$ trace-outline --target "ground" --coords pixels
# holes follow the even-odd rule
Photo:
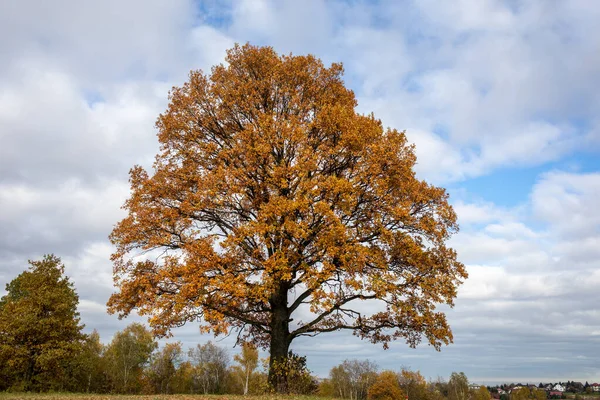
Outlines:
[[[0,400],[15,400],[19,399],[34,400],[56,400],[60,399],[77,400],[171,400],[229,400],[233,399],[240,400],[276,400],[280,399],[291,400],[322,400],[322,398],[311,396],[279,396],[275,395],[263,396],[216,395],[185,395],[181,394],[175,395],[119,395],[97,394],[83,394],[61,393],[12,393],[0,392]]]

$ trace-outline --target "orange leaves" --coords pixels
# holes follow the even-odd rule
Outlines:
[[[435,347],[452,339],[444,315],[434,311],[438,303],[452,304],[458,286],[466,277],[465,269],[445,243],[458,228],[446,191],[415,178],[416,156],[403,131],[385,129],[374,116],[357,114],[354,94],[343,85],[341,64],[326,67],[315,56],[279,56],[271,47],[237,46],[227,52],[227,64],[214,67],[209,75],[192,70],[188,82],[170,92],[170,104],[156,123],[161,150],[150,174],[137,166],[130,171],[132,195],[125,205],[128,215],[116,226],[110,238],[117,248],[112,258],[119,292],[110,299],[110,310],[126,314],[136,308],[152,316],[151,322],[156,331],[163,334],[171,327],[201,318],[204,329],[219,333],[238,328],[261,344],[269,346],[272,335],[285,340],[288,345],[295,337],[351,328],[364,338],[385,343],[400,337],[415,345],[423,336]],[[291,332],[289,322],[300,305],[307,305],[314,314],[314,320],[301,322]],[[365,314],[353,308],[357,301],[377,300],[384,311]],[[151,260],[138,263],[140,254],[152,254]]]

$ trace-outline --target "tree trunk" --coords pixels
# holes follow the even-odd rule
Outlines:
[[[287,297],[288,289],[286,285],[282,283],[277,291],[271,299],[272,314],[270,327],[271,331],[269,368],[268,381],[277,393],[287,393],[287,378],[282,372],[280,367],[288,357],[288,353],[291,341],[289,329],[289,313],[287,305]]]
[[[245,396],[248,394],[249,384],[250,369],[247,365],[246,368],[246,373],[244,389],[243,394]]]

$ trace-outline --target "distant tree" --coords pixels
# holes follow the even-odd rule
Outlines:
[[[157,347],[151,332],[139,323],[132,323],[123,330],[116,333],[106,350],[106,357],[108,365],[108,371],[112,384],[114,390],[121,393],[129,393],[139,391],[141,386],[141,379],[144,367],[149,363],[151,355]]]
[[[427,400],[429,396],[429,392],[427,387],[427,383],[425,379],[419,371],[412,371],[406,368],[402,368],[401,372],[398,375],[398,379],[400,386],[402,390],[410,400]]]
[[[72,283],[64,274],[64,266],[59,258],[53,255],[45,255],[41,261],[29,261],[30,267],[6,285],[6,294],[0,300],[0,375],[3,379],[0,383],[0,390],[12,387],[25,390],[68,390],[74,383],[74,367],[73,362],[81,351],[85,337],[77,310],[78,298]]]
[[[490,393],[486,387],[482,385],[479,388],[471,390],[471,396],[470,396],[472,400],[488,400],[492,399]]]
[[[355,400],[364,400],[367,396],[368,389],[377,377],[377,365],[369,360],[345,360],[343,363],[331,369],[329,375],[337,395],[341,398]]]
[[[239,365],[237,368],[237,375],[242,382],[244,395],[248,394],[250,385],[250,381],[253,373],[256,369],[258,365],[258,351],[255,345],[248,342],[244,342],[241,347],[241,354],[234,355],[234,359]]]
[[[194,367],[194,378],[195,386],[201,390],[205,394],[218,393],[222,390],[228,365],[230,360],[228,352],[223,348],[215,345],[210,341],[203,345],[199,345],[187,352]]]
[[[178,366],[182,361],[183,355],[180,342],[174,343],[166,343],[162,350],[157,352],[152,355],[152,359],[147,370],[148,377],[153,388],[153,393],[159,393],[164,394],[173,393],[172,385],[176,375]]]
[[[513,389],[510,395],[510,400],[526,400],[531,398],[531,392],[529,388],[525,386],[518,389]]]
[[[337,394],[334,386],[331,380],[332,379],[323,379],[319,384],[317,392],[318,397],[333,398],[337,397]]]
[[[106,387],[106,361],[103,356],[104,348],[100,340],[100,336],[96,329],[92,333],[87,336],[83,344],[81,353],[77,356],[75,361],[76,369],[76,373],[79,383],[76,391],[87,392],[102,392]]]
[[[368,400],[403,400],[405,396],[398,382],[397,375],[394,371],[382,371],[375,379],[373,383],[368,390]]]
[[[464,373],[465,372],[456,373],[458,372],[452,372],[448,384],[448,400],[468,400],[469,396],[469,384],[468,379]]]
[[[448,393],[448,384],[443,378],[438,376],[436,380],[431,381],[428,385],[429,399],[432,400],[446,400]]]
[[[532,398],[536,400],[547,400],[548,396],[545,390],[534,390],[536,391],[532,391]]]
[[[172,393],[183,393],[190,394],[194,393],[194,367],[190,361],[186,360],[179,363],[174,376],[172,380]]]
[[[202,330],[222,334],[236,328],[244,341],[250,339],[270,350],[270,380],[273,387],[280,387],[271,366],[283,362],[294,339],[345,329],[378,344],[403,339],[412,347],[424,340],[437,349],[452,342],[452,333],[439,304],[452,306],[458,287],[468,274],[447,242],[459,227],[446,190],[418,179],[415,173],[416,155],[404,132],[385,128],[373,115],[357,113],[355,94],[344,86],[341,64],[326,67],[315,56],[279,56],[271,47],[237,46],[227,52],[226,65],[215,66],[209,75],[193,70],[187,83],[171,91],[169,109],[157,119],[160,150],[151,173],[136,165],[130,172],[132,194],[125,204],[128,215],[114,228],[110,239],[117,249],[112,257],[118,290],[109,300],[110,311],[126,315],[136,309],[153,316],[148,320],[158,335],[187,322],[202,321]],[[364,300],[383,305],[383,310],[367,314],[354,306]],[[136,258],[138,251],[156,251],[160,256],[143,262]],[[296,317],[304,305],[309,305],[314,317],[302,321]],[[298,294],[293,302],[288,302],[292,291]]]

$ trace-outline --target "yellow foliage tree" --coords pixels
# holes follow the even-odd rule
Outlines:
[[[109,301],[109,310],[125,316],[135,309],[150,316],[149,321],[156,334],[165,335],[173,327],[199,320],[203,330],[221,334],[237,329],[241,341],[252,341],[270,350],[270,363],[285,359],[293,339],[343,329],[352,330],[357,336],[385,344],[402,337],[413,347],[424,338],[437,349],[453,340],[444,314],[436,310],[437,303],[452,305],[458,286],[467,275],[447,241],[458,228],[446,191],[414,177],[415,153],[403,132],[385,128],[374,116],[357,114],[354,93],[343,85],[341,64],[326,67],[314,56],[279,56],[271,47],[237,46],[227,52],[227,65],[216,65],[209,75],[192,70],[187,83],[172,90],[168,110],[157,119],[160,148],[151,174],[138,165],[130,170],[131,196],[124,204],[128,214],[112,231],[114,274],[118,290]],[[376,312],[367,315],[352,307],[358,301],[373,301]],[[297,315],[302,306],[308,308],[314,317],[303,321]],[[155,250],[156,256],[146,260],[139,255]]]
[[[373,384],[368,391],[368,400],[405,400],[405,395],[400,387],[396,373],[392,371],[383,371],[378,376]]]

